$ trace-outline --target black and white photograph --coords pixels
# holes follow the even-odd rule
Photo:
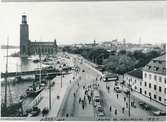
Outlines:
[[[100,1],[78,2],[74,1],[68,2],[26,2],[1,2],[0,5],[0,57],[1,75],[0,84],[1,96],[0,94],[1,109],[0,120],[7,121],[11,120],[20,121],[162,121],[166,122],[166,67],[167,15],[167,1]]]

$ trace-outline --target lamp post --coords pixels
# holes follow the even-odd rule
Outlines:
[[[51,109],[51,80],[49,80],[49,109]]]
[[[128,112],[130,118],[130,94],[131,90],[130,83],[130,79],[129,82],[129,114]]]
[[[61,89],[62,87],[62,68],[60,69],[61,71]]]

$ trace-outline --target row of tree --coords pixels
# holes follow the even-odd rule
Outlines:
[[[134,69],[135,68],[143,67],[152,60],[152,59],[161,55],[161,52],[159,51],[154,50],[146,53],[141,52],[143,51],[139,51],[129,52],[131,51],[120,50],[119,52],[114,54],[107,51],[106,49],[102,48],[95,48],[97,47],[91,48],[72,48],[68,46],[63,48],[63,51],[65,51],[76,54],[80,54],[81,55],[85,58],[92,61],[93,62],[99,65],[103,65],[102,70],[108,71],[120,74],[123,74]]]
[[[107,70],[115,73],[122,74],[123,74],[134,69],[135,68],[143,67],[151,61],[152,59],[161,55],[161,52],[157,51],[151,51],[147,53],[144,53],[141,51],[127,52],[123,50],[119,52],[118,55],[113,55],[108,58],[109,59],[104,60],[103,65],[104,63],[104,70]]]

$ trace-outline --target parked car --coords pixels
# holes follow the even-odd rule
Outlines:
[[[121,92],[121,88],[119,86],[115,86],[114,89],[117,93],[120,93]]]
[[[125,87],[122,89],[125,94],[129,94],[130,92],[128,88]]]
[[[97,107],[96,108],[96,112],[98,117],[104,117],[105,115],[105,113],[103,107],[99,106]]]
[[[100,102],[98,102],[94,101],[94,107],[100,106]]]
[[[139,102],[139,105],[143,108],[147,110],[151,109],[149,108],[151,107],[147,104],[143,102]]]
[[[153,115],[158,116],[166,116],[166,112],[164,111],[156,110],[158,111],[152,111]]]
[[[36,106],[33,106],[32,110],[30,114],[32,115],[30,116],[35,116],[40,115],[38,114],[42,111]]]

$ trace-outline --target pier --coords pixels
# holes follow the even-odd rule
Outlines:
[[[32,70],[34,71],[29,71],[15,72],[8,72],[7,75],[7,77],[23,76],[24,75],[35,75],[33,74],[37,75],[40,74],[40,70]],[[48,70],[44,69],[46,70],[41,70],[41,74],[55,73],[57,75],[66,74],[68,73],[65,73],[56,69],[46,69]],[[1,78],[5,78],[6,74],[6,73],[2,73],[1,71]],[[68,70],[64,70],[62,71],[66,71]]]

